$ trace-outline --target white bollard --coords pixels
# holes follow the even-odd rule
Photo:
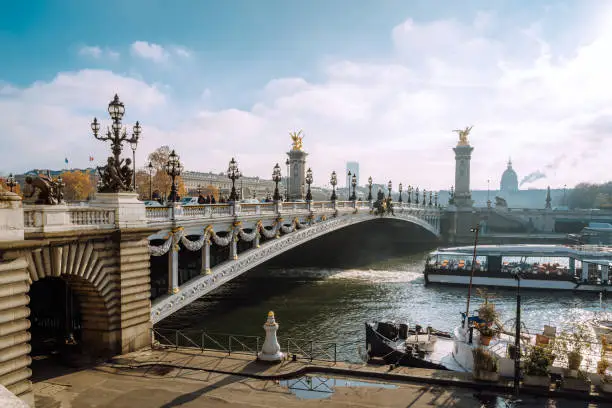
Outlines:
[[[266,333],[266,335],[262,349],[258,355],[258,359],[263,361],[278,362],[282,361],[284,357],[284,353],[281,352],[276,333],[279,326],[275,320],[274,312],[270,311],[266,322],[263,327]]]

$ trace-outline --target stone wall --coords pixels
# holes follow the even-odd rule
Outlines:
[[[4,386],[14,394],[33,406],[32,386],[29,379],[32,373],[29,367],[31,360],[29,354],[31,350],[29,333],[30,323],[28,319],[30,312],[28,307],[29,299],[27,295],[29,288],[27,265],[25,258],[20,259],[0,261],[0,384]]]

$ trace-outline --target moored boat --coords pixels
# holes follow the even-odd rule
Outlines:
[[[474,286],[487,286],[516,287],[516,281],[513,274],[520,272],[523,277],[521,284],[522,288],[588,291],[605,291],[610,288],[611,281],[609,271],[612,264],[612,249],[597,247],[575,247],[556,245],[479,245],[474,259],[473,254],[474,248],[470,246],[441,249],[430,253],[425,265],[424,274],[426,283],[434,283],[454,285],[470,285],[470,277]]]

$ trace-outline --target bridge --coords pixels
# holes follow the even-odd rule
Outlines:
[[[371,201],[281,202],[254,204],[218,204],[189,206],[145,207],[134,193],[98,194],[98,198],[86,206],[22,204],[20,196],[9,192],[0,192],[0,357],[0,373],[10,373],[10,379],[2,382],[10,390],[26,399],[31,392],[30,377],[31,352],[43,322],[53,321],[53,316],[45,315],[54,305],[42,304],[36,285],[60,280],[74,299],[81,320],[77,328],[65,322],[61,330],[79,332],[78,340],[91,353],[125,353],[151,344],[150,329],[152,325],[237,276],[278,255],[327,233],[378,218]],[[417,225],[432,236],[440,237],[440,208],[429,203],[394,203],[394,215],[383,216]],[[183,259],[197,260],[197,272],[185,270]]]

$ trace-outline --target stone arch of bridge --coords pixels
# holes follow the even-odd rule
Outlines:
[[[197,299],[236,277],[261,264],[285,252],[326,234],[357,224],[377,219],[382,217],[369,214],[356,214],[349,216],[341,216],[319,221],[313,224],[286,234],[250,250],[233,259],[228,260],[212,270],[210,274],[198,276],[183,285],[175,291],[153,301],[151,312],[151,323],[156,323]],[[438,230],[432,223],[433,219],[425,219],[409,214],[397,214],[396,216],[387,218],[396,219],[417,225],[437,238],[441,237]]]
[[[112,272],[113,266],[97,248],[100,244],[91,241],[86,243],[74,243],[56,246],[50,246],[35,250],[26,254],[28,265],[27,270],[32,283],[40,281],[44,282],[48,278],[58,278],[63,280],[74,294],[78,303],[77,307],[80,312],[80,320],[81,342],[84,348],[101,352],[115,350],[118,339],[114,338],[119,329],[119,316],[120,300],[117,283]]]

